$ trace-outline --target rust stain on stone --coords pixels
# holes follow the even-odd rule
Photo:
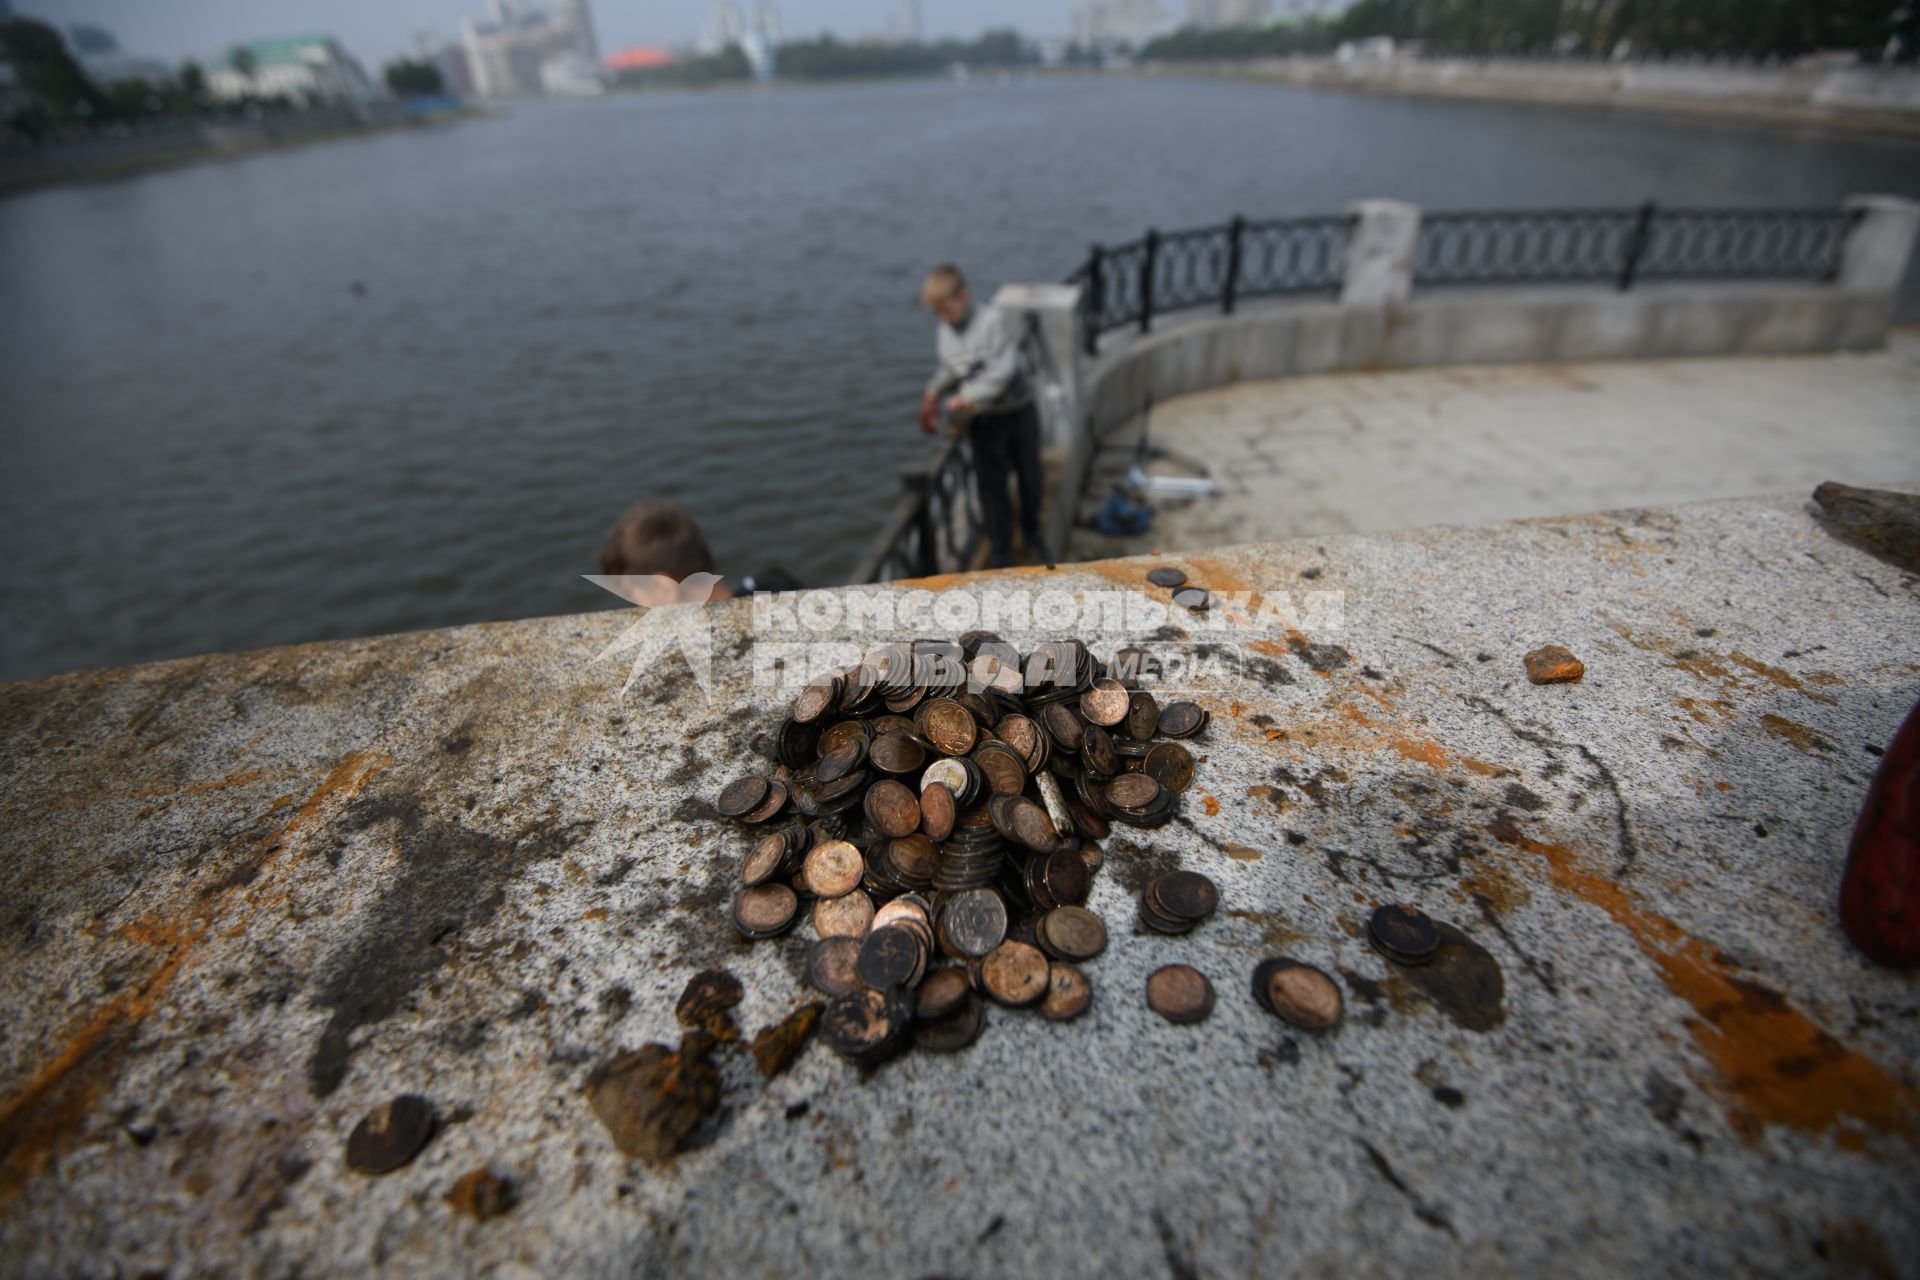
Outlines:
[[[1833,748],[1832,744],[1811,727],[1771,713],[1761,715],[1762,728],[1771,736],[1782,739],[1804,754],[1830,754]]]
[[[1792,690],[1818,702],[1833,704],[1837,701],[1829,696],[1809,691],[1801,680],[1785,670],[1765,663],[1737,651],[1730,655],[1731,661],[1781,688]]]
[[[142,978],[90,1015],[67,1039],[65,1045],[0,1106],[0,1203],[12,1200],[61,1148],[78,1137],[99,1094],[110,1086],[121,1048],[139,1023],[150,1014],[174,978],[193,961],[237,885],[216,897],[196,900],[182,916],[160,911],[116,930],[116,938],[165,950],[160,962]],[[341,760],[282,827],[261,841],[271,860],[334,803],[352,799],[392,757],[361,751]]]
[[[133,794],[139,798],[163,796],[204,794],[246,786],[268,776],[265,769],[256,768],[240,771],[212,782],[174,786],[160,786],[138,790]]]
[[[1771,989],[1727,971],[1716,948],[1692,936],[1674,922],[1646,908],[1635,893],[1615,881],[1584,869],[1569,846],[1530,839],[1510,821],[1496,821],[1487,830],[1503,843],[1542,857],[1554,887],[1600,909],[1625,930],[1655,966],[1666,988],[1693,1007],[1687,1028],[1701,1056],[1712,1066],[1715,1078],[1700,1083],[1723,1102],[1729,1125],[1747,1142],[1756,1144],[1770,1124],[1812,1133],[1834,1131],[1834,1140],[1847,1149],[1862,1149],[1867,1132],[1893,1134],[1919,1146],[1920,1096],[1873,1061],[1845,1046]]]

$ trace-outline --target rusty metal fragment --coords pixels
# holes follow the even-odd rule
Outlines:
[[[697,1031],[684,1038],[679,1052],[656,1043],[617,1057],[595,1070],[584,1087],[590,1104],[609,1131],[619,1151],[657,1167],[668,1162],[704,1116],[717,1109],[720,1093],[720,1072],[706,1055],[713,1041]]]
[[[470,1171],[457,1180],[444,1199],[456,1211],[480,1223],[505,1213],[514,1205],[516,1197],[511,1182],[495,1175],[485,1167]]]
[[[780,1022],[757,1032],[751,1043],[751,1051],[757,1065],[764,1076],[770,1079],[783,1074],[801,1054],[809,1042],[824,1006],[821,1002],[810,1002],[796,1009]]]

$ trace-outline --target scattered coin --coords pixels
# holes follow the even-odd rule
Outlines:
[[[1173,603],[1192,612],[1202,612],[1210,608],[1212,600],[1209,592],[1200,587],[1188,586],[1174,591],[1172,598]]]
[[[865,811],[876,830],[895,838],[908,836],[917,831],[921,823],[920,803],[912,789],[895,779],[886,779],[873,784],[865,795]]]
[[[730,783],[721,793],[716,808],[723,816],[737,818],[754,810],[766,797],[769,787],[769,780],[762,776],[747,776]]]
[[[819,941],[809,950],[807,965],[808,979],[816,989],[830,996],[847,995],[863,986],[858,972],[858,963],[861,947],[861,939],[849,937],[828,937]]]
[[[921,830],[933,842],[945,841],[952,833],[957,813],[956,804],[952,791],[943,783],[935,782],[923,788],[919,801],[921,812]]]
[[[1205,1019],[1211,1013],[1214,1003],[1214,991],[1208,979],[1196,969],[1182,964],[1173,964],[1158,969],[1147,979],[1146,992],[1149,1007],[1170,1022],[1178,1024],[1196,1023]]]
[[[909,732],[891,732],[876,738],[869,750],[869,758],[875,767],[888,774],[897,775],[913,773],[925,765],[927,754],[926,747]]]
[[[984,957],[1005,940],[1008,921],[1005,903],[998,892],[984,887],[957,892],[944,902],[939,913],[939,937],[943,944],[959,956]]]
[[[1157,743],[1150,748],[1143,761],[1143,772],[1152,777],[1169,791],[1181,794],[1191,786],[1195,773],[1194,757],[1186,748],[1175,742]]]
[[[1048,989],[1038,1008],[1042,1016],[1052,1021],[1067,1021],[1080,1015],[1090,1006],[1093,994],[1091,983],[1083,972],[1074,965],[1055,963],[1050,968]]]
[[[840,897],[819,899],[814,905],[813,922],[816,935],[822,939],[836,937],[861,938],[865,936],[873,921],[875,909],[870,898],[864,893],[856,889]]]
[[[1376,949],[1391,960],[1408,965],[1426,964],[1439,948],[1442,939],[1438,927],[1425,913],[1410,906],[1393,904],[1380,907],[1372,915],[1369,926],[1370,937]]]
[[[1199,873],[1184,870],[1170,873],[1156,880],[1151,889],[1157,907],[1177,919],[1196,921],[1209,917],[1218,906],[1219,896],[1217,888],[1209,878]]]
[[[1129,710],[1125,724],[1126,735],[1137,741],[1145,741],[1153,737],[1159,730],[1159,704],[1152,694],[1136,690],[1130,694]]]
[[[1179,588],[1187,582],[1187,576],[1182,570],[1169,566],[1162,566],[1150,570],[1147,575],[1148,581],[1154,585],[1164,588]]]
[[[751,940],[776,936],[791,928],[798,914],[798,897],[789,886],[775,882],[746,889],[736,898],[734,912],[735,927],[745,937]]]
[[[836,782],[850,773],[865,760],[869,747],[866,736],[850,736],[822,755],[815,768],[815,778],[822,783]]]
[[[850,893],[858,886],[866,870],[865,861],[857,847],[844,840],[831,840],[815,846],[805,859],[803,870],[806,888],[820,898],[834,898]]]
[[[959,1007],[945,1016],[917,1023],[914,1030],[915,1043],[931,1052],[947,1053],[956,1052],[972,1044],[978,1037],[985,1024],[985,1007],[978,995],[968,991]]]
[[[356,1172],[371,1175],[383,1175],[403,1167],[417,1155],[434,1133],[435,1119],[431,1104],[421,1096],[408,1094],[399,1096],[374,1108],[355,1126],[347,1141],[345,1155],[347,1166]]]
[[[874,931],[863,940],[858,963],[859,976],[868,986],[878,989],[898,989],[911,985],[925,959],[924,949],[911,930],[896,923]]]
[[[763,837],[752,847],[742,864],[741,877],[744,884],[750,887],[762,884],[780,873],[788,857],[790,838],[784,830]]]
[[[1131,693],[1120,681],[1113,679],[1097,680],[1080,698],[1080,711],[1090,723],[1104,727],[1111,727],[1122,723],[1127,717],[1131,703]]]
[[[777,817],[785,810],[790,798],[790,789],[785,783],[769,779],[766,795],[761,803],[749,812],[739,816],[742,821],[756,825],[763,824]]]
[[[1108,935],[1104,923],[1092,912],[1078,906],[1061,906],[1042,916],[1036,928],[1038,944],[1056,958],[1073,961],[1091,960],[1105,949]]]
[[[1171,704],[1160,710],[1158,721],[1158,732],[1169,737],[1182,738],[1191,736],[1204,727],[1210,717],[1201,707],[1191,702],[1182,701]]]
[[[899,1046],[910,1012],[886,993],[872,988],[865,988],[834,1000],[827,1005],[821,1017],[820,1035],[835,1052],[857,1062],[873,1064],[892,1054]]]
[[[918,989],[915,1017],[924,1020],[944,1017],[960,1008],[973,991],[965,968],[952,967],[934,970],[928,974]]]
[[[1339,1020],[1343,1007],[1343,996],[1337,984],[1325,973],[1317,968],[1289,960],[1276,964],[1269,960],[1256,968],[1256,997],[1263,1006],[1292,1025],[1308,1031],[1326,1030]]]
[[[1047,992],[1049,984],[1049,964],[1046,956],[1034,947],[1018,941],[1005,941],[991,951],[981,962],[981,978],[987,994],[999,1003],[1012,1007],[1022,1007],[1039,1001]]]

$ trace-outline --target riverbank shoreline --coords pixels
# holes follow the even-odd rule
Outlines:
[[[1647,69],[1633,66],[1544,64],[1511,60],[1421,60],[1400,58],[1348,64],[1327,58],[1279,58],[1219,62],[1139,63],[1130,74],[1279,84],[1295,88],[1485,102],[1607,109],[1638,115],[1670,115],[1741,122],[1780,128],[1816,128],[1910,139],[1920,138],[1920,72],[1884,72],[1885,76],[1904,75],[1913,82],[1896,104],[1875,109],[1854,99],[1820,100],[1820,77],[1807,73],[1700,67]]]
[[[232,126],[209,126],[175,138],[103,139],[69,146],[0,156],[0,199],[56,187],[104,183],[211,162],[221,162],[356,138],[369,138],[409,130],[435,129],[489,117],[486,110],[469,108],[424,116],[366,123],[342,123],[292,134],[261,132],[255,136],[236,132]]]

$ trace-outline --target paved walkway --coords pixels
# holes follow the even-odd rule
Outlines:
[[[1904,329],[1886,352],[1864,355],[1465,367],[1369,374],[1337,374],[1242,384],[1167,401],[1151,415],[1150,444],[1171,454],[1147,465],[1149,474],[1210,475],[1225,491],[1219,499],[1157,499],[1156,525],[1144,538],[1110,539],[1080,528],[1071,543],[1075,558],[1345,533],[1481,522],[1776,492],[1805,493],[1826,478],[1869,487],[1920,481],[1920,329]],[[1080,513],[1083,524],[1107,498],[1134,458],[1138,423],[1116,433],[1095,471]]]

